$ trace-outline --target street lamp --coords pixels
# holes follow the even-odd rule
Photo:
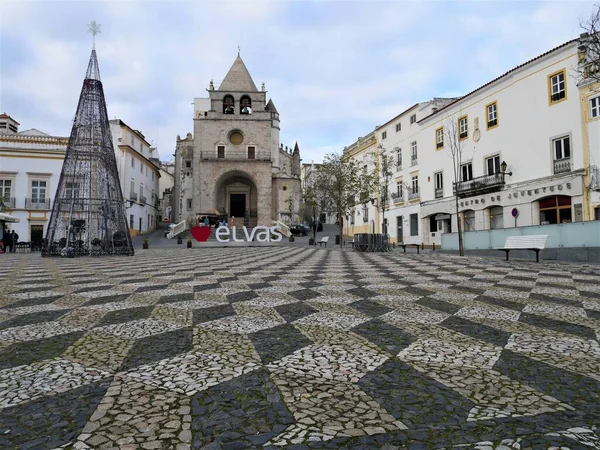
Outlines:
[[[501,171],[503,175],[507,175],[512,176],[512,172],[506,172],[507,168],[507,163],[504,161],[502,161],[501,166]]]

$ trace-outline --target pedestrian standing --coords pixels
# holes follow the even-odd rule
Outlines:
[[[13,247],[12,234],[7,230],[6,229],[4,236],[4,242],[5,252],[12,253],[13,249]]]

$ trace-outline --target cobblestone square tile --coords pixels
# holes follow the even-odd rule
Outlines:
[[[435,252],[368,254],[339,250],[286,246],[276,247],[202,248],[202,259],[231,261],[224,267],[198,267],[198,254],[177,249],[143,251],[131,258],[40,259],[38,255],[14,255],[13,264],[0,280],[0,448],[190,449],[195,448],[346,448],[350,449],[435,448],[579,448],[600,442],[596,424],[600,422],[600,287],[600,268],[590,265],[521,262],[477,257],[460,258]]]

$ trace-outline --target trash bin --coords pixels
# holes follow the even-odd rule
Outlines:
[[[335,244],[338,245],[340,244],[340,235],[336,235],[335,238]]]

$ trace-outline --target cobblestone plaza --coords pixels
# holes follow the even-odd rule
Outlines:
[[[30,254],[4,255],[0,287],[0,448],[244,449],[249,448],[470,448],[479,449],[600,448],[600,267],[456,257],[438,254],[368,254],[328,249],[283,246],[262,247],[148,250],[129,258],[49,259]]]

